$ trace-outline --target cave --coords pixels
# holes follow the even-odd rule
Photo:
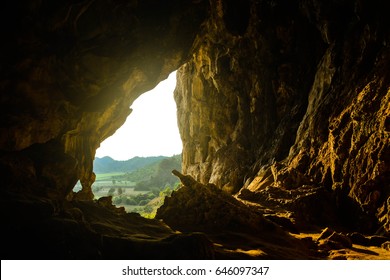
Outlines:
[[[384,1],[256,0],[174,0],[170,1],[76,0],[17,0],[4,2],[0,17],[2,34],[0,79],[1,129],[0,146],[1,204],[3,240],[9,244],[0,250],[2,259],[342,259],[390,258],[390,152],[389,147],[390,121],[390,48],[389,19]],[[165,200],[154,219],[146,219],[113,206],[109,196],[95,200],[91,187],[95,179],[93,165],[96,149],[124,123],[131,111],[129,107],[139,96],[153,88],[176,69],[178,75],[175,96],[179,129],[183,143],[182,172],[172,171],[181,181],[182,186]],[[75,193],[73,188],[79,180],[83,187]]]

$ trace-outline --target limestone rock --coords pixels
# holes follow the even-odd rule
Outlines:
[[[212,232],[220,230],[235,230],[247,232],[260,231],[265,228],[270,228],[275,227],[261,215],[253,211],[245,205],[212,184],[205,185],[198,182],[189,175],[184,175],[174,170],[174,174],[178,176],[184,186],[173,192],[171,196],[165,198],[164,204],[157,210],[156,219],[162,219],[171,227],[176,230],[187,232],[195,231]]]
[[[109,209],[116,212],[125,214],[126,212],[124,207],[116,207],[112,202],[112,196],[108,196],[106,197],[100,197],[97,201],[97,203],[101,206]]]
[[[382,248],[390,251],[390,241],[387,241],[381,245]]]
[[[328,250],[347,248],[351,248],[352,246],[352,242],[349,238],[349,237],[344,234],[340,233],[338,233],[328,228],[325,228],[317,240],[320,244],[320,247],[326,248]]]
[[[334,231],[327,227],[328,228],[326,228],[322,231],[320,235],[317,239],[317,241],[328,238],[329,237],[334,233]]]
[[[370,246],[374,246],[381,247],[381,245],[385,243],[390,241],[390,239],[389,237],[381,236],[370,236],[369,239],[369,244]]]
[[[183,151],[184,172],[190,174],[203,183],[212,182],[236,193],[241,187],[246,176],[257,161],[260,166],[275,159],[281,159],[286,156],[295,136],[295,132],[305,111],[304,105],[316,65],[324,48],[320,35],[299,10],[298,5],[279,2],[275,5],[265,2],[251,1],[250,5],[241,7],[239,2],[217,1],[212,5],[212,16],[205,25],[192,59],[179,69],[178,75],[179,79],[175,94],[178,110],[179,127],[184,144]],[[231,8],[236,12],[238,7],[243,8],[249,18],[242,33],[230,32],[232,21],[225,22]],[[238,26],[244,21],[233,21]],[[286,128],[292,129],[287,133]],[[299,65],[293,61],[300,61]]]
[[[103,248],[103,254],[111,259],[148,259],[153,255],[153,259],[160,260],[196,259],[203,260],[214,259],[215,255],[213,245],[207,237],[202,234],[193,233],[191,234],[173,234],[170,236],[156,242],[148,242],[148,240],[142,240],[113,237],[114,236],[103,236],[102,244]]]
[[[279,225],[287,231],[291,232],[292,233],[298,234],[299,232],[296,225],[288,218],[287,217],[279,216],[275,214],[267,214],[269,215],[265,215],[265,218]]]
[[[334,224],[338,222],[334,198],[333,199],[332,193],[324,188],[307,185],[302,186],[299,188],[291,190],[275,186],[272,182],[268,187],[264,187],[261,181],[262,188],[258,188],[252,185],[252,189],[256,189],[256,191],[251,191],[248,189],[242,189],[237,196],[239,199],[253,203],[258,207],[260,212],[272,214],[279,213],[289,214],[288,215],[295,227],[299,230],[307,230],[314,225],[321,226]]]
[[[357,244],[365,246],[369,246],[370,240],[365,236],[359,233],[355,232],[354,233],[348,234],[347,235],[351,240],[354,244]]]

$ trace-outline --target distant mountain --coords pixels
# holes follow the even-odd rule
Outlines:
[[[125,173],[130,172],[161,161],[164,159],[169,158],[164,156],[150,157],[135,157],[131,159],[124,161],[119,161],[115,160],[110,157],[106,156],[107,157],[100,158],[96,157],[94,161],[94,172],[97,174],[106,173],[119,172],[123,172]]]
[[[136,182],[135,190],[141,190],[146,191],[154,189],[162,190],[167,185],[173,187],[179,180],[178,178],[172,175],[172,169],[181,170],[181,155],[177,155],[163,159],[159,162],[151,164],[145,167],[123,175],[121,179],[127,181]]]

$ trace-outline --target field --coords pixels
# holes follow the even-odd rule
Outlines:
[[[143,194],[148,192],[150,191],[134,191],[134,188],[132,187],[124,187],[119,185],[111,186],[113,185],[107,186],[101,186],[97,187],[93,185],[92,189],[95,196],[95,199],[97,199],[103,196],[107,196],[109,195],[108,193],[112,187],[113,188],[116,189],[112,195],[115,196],[118,194],[118,190],[120,187],[122,191],[122,195],[130,196],[132,195]]]
[[[118,172],[114,172],[112,173],[100,173],[96,174],[96,181],[106,181],[108,180],[110,181],[114,178],[112,177],[124,175],[126,173]]]
[[[102,197],[112,196],[112,201],[114,205],[125,208],[126,212],[137,212],[148,217],[154,216],[157,208],[162,204],[149,203],[158,198],[162,203],[161,197],[167,195],[171,192],[171,186],[163,183],[150,180],[146,183],[147,188],[145,188],[141,191],[134,190],[135,186],[139,187],[140,182],[137,182],[133,177],[123,176],[128,174],[118,172],[114,172],[110,173],[100,173],[96,174],[96,179],[92,186],[92,190],[94,195],[94,199],[98,199]],[[82,189],[79,181],[73,189],[76,192]],[[159,187],[151,190],[147,184],[149,184]]]
[[[147,191],[134,191],[135,182],[115,180],[115,176],[125,175],[120,172],[108,173],[96,174],[96,179],[92,187],[93,192],[95,196],[95,199],[105,196],[109,195],[108,193],[111,188],[115,189],[114,195],[117,194],[117,189],[121,188],[123,195],[135,195],[140,194],[147,193]],[[74,188],[76,192],[81,189],[81,185],[79,181]]]
[[[95,183],[92,185],[96,187],[100,186],[119,187],[132,187],[136,184],[135,182],[116,180],[117,176],[120,176],[126,174],[124,173],[116,172],[114,173],[108,173],[96,174],[96,178]]]

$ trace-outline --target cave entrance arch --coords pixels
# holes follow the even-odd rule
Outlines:
[[[182,144],[177,123],[177,110],[173,95],[176,84],[176,70],[151,90],[144,93],[135,100],[130,107],[132,111],[123,125],[110,137],[103,141],[97,150],[94,161],[94,172],[97,178],[92,186],[92,190],[96,199],[106,196],[112,196],[113,204],[125,208],[127,212],[141,212],[147,217],[149,213],[153,213],[161,203],[164,196],[170,193],[173,188],[177,187],[178,179],[171,175],[171,169],[181,169],[181,160]],[[79,181],[73,189],[77,192],[82,188]],[[153,200],[152,204],[148,203]]]

